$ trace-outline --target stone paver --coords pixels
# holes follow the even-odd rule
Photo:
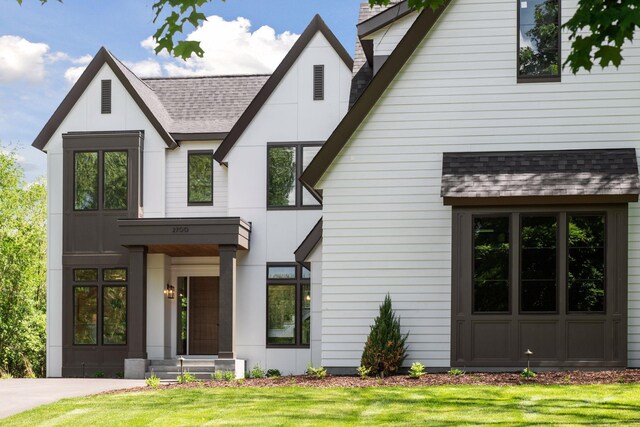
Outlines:
[[[48,379],[12,379],[0,380],[0,419],[4,418],[41,405],[55,402],[64,398],[85,396],[106,391],[138,387],[146,385],[144,380],[98,379],[46,378]]]

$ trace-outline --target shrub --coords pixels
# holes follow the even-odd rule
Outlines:
[[[265,372],[258,363],[250,370],[249,374],[249,378],[264,378],[265,376]]]
[[[269,378],[276,378],[281,377],[281,372],[277,369],[268,369],[266,372],[266,377]]]
[[[118,371],[120,372],[116,372],[115,377],[118,379],[123,379],[124,377],[124,372]]]
[[[317,367],[313,367],[312,365],[309,365],[306,372],[308,376],[309,375],[314,377],[317,379],[322,379],[326,377],[327,373],[326,369],[321,366]]]
[[[215,372],[211,374],[211,376],[212,380],[217,381],[231,381],[235,379],[235,373],[231,371],[221,371],[223,370],[218,371],[216,370]]]
[[[0,370],[0,380],[5,379],[11,379],[14,377],[10,373],[1,369]]]
[[[369,367],[361,366],[357,368],[357,371],[361,378],[362,380],[367,379],[371,371],[371,368]]]
[[[155,375],[152,375],[145,380],[146,385],[154,389],[159,387],[160,383],[160,378]]]
[[[375,318],[365,345],[361,360],[361,365],[366,367],[371,368],[371,373],[379,375],[383,377],[388,374],[397,372],[401,366],[406,357],[407,348],[405,344],[408,334],[402,336],[400,332],[400,320],[394,313],[390,296],[387,294],[383,303],[380,307],[379,315]]]
[[[524,368],[520,375],[520,376],[525,379],[531,379],[535,377],[536,375],[536,373],[530,369],[528,368]]]
[[[219,371],[215,370],[211,375],[211,379],[215,381],[221,381],[224,379],[224,375],[223,371]]]
[[[94,373],[94,377],[97,378],[105,378],[105,374],[104,372],[99,370]]]
[[[411,366],[409,370],[409,377],[413,379],[417,379],[426,374],[425,370],[425,366],[422,363],[418,362],[414,362]]]
[[[197,382],[197,378],[192,374],[188,372],[184,372],[183,375],[178,375],[177,378],[178,383],[183,384]]]
[[[460,376],[464,375],[464,371],[461,370],[456,368],[451,368],[447,373],[451,376]]]

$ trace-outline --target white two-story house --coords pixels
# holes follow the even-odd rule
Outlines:
[[[320,204],[299,184],[298,177],[348,109],[352,59],[319,16],[314,18],[273,74],[140,79],[104,48],[100,50],[36,139],[33,145],[47,153],[49,194],[48,313],[47,376],[91,376],[100,371],[110,376],[120,373],[138,378],[151,371],[175,376],[177,358],[183,356],[192,372],[216,368],[244,373],[245,363],[292,373],[303,373],[310,361],[313,299],[309,270],[296,263],[293,252],[321,216]]]

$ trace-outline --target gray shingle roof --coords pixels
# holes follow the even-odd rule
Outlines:
[[[593,150],[571,150],[504,152],[444,153],[441,194],[444,197],[468,198],[487,197],[616,195],[640,195],[640,187],[635,149],[595,149]]]
[[[155,94],[166,110],[171,119],[168,128],[171,133],[228,133],[249,104],[268,79],[270,75],[222,75],[214,76],[175,78],[147,78],[142,80]]]

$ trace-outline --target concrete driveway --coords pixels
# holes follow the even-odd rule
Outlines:
[[[46,378],[48,379],[14,379],[0,380],[0,419],[4,418],[41,405],[51,403],[65,398],[85,396],[107,391],[139,387],[145,385],[144,380],[101,379]]]

